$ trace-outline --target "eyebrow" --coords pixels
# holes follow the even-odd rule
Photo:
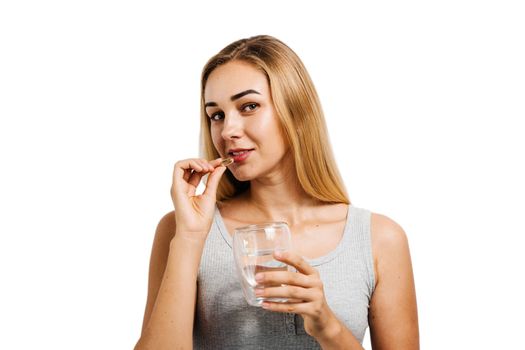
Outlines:
[[[231,101],[234,101],[246,95],[254,93],[259,95],[261,94],[257,91],[252,89],[248,89],[248,90],[243,91],[232,96],[230,98]],[[213,101],[205,103],[205,108],[210,107],[214,107],[218,106],[216,102],[211,102]]]

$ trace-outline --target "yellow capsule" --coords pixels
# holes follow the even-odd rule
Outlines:
[[[233,162],[234,164],[234,159],[230,157],[228,158],[226,158],[221,161],[221,165],[226,166],[228,166],[232,164]]]

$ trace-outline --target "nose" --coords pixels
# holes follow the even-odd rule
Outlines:
[[[242,117],[237,113],[233,112],[225,115],[221,135],[223,139],[227,140],[241,137],[243,133],[243,122]]]

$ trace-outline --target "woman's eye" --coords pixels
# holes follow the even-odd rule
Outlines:
[[[208,117],[213,121],[218,121],[224,118],[224,113],[222,112],[217,112],[210,115],[212,116]]]
[[[250,103],[243,106],[242,109],[245,112],[250,112],[256,109],[257,109],[258,105],[257,103]]]

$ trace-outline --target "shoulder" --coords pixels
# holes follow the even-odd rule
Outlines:
[[[165,229],[175,229],[176,225],[175,218],[175,211],[173,210],[163,215],[158,224],[158,228]]]
[[[168,247],[171,240],[174,236],[176,227],[175,213],[174,211],[170,211],[163,216],[160,220],[157,226],[155,236],[155,240],[154,244],[163,246]]]
[[[371,233],[372,251],[374,259],[374,265],[377,281],[385,271],[395,267],[399,261],[404,260],[409,253],[407,236],[404,230],[396,221],[385,215],[377,213],[371,213]]]
[[[371,235],[373,244],[376,244],[383,247],[390,247],[395,246],[401,244],[407,240],[406,234],[403,228],[395,221],[389,217],[385,215],[377,213],[371,213]]]

